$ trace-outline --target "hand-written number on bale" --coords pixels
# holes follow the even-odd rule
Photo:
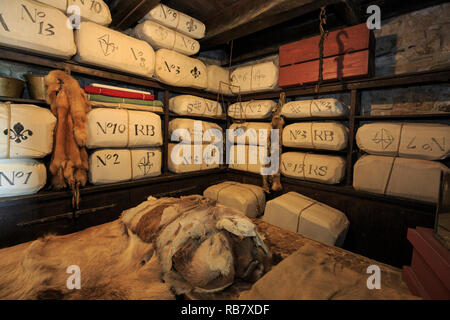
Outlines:
[[[102,166],[100,165],[107,166],[108,163],[111,163],[110,159],[111,160],[113,159],[112,165],[116,165],[120,164],[119,160],[118,162],[119,156],[118,154],[107,154],[103,159],[101,156],[97,155],[97,167],[98,167]]]
[[[123,134],[127,129],[127,125],[125,124],[109,123],[111,122],[104,123],[104,126],[98,122],[97,121],[97,125],[99,128],[103,133],[103,134],[107,134],[109,133],[114,134],[117,132],[121,134]],[[99,134],[99,131],[97,131],[97,134]],[[113,130],[108,130],[108,129],[112,129]]]
[[[321,176],[323,176],[322,177],[327,175],[328,168],[327,166],[323,166],[309,165],[307,170],[305,172],[305,166],[307,166],[303,163],[295,163],[287,162],[289,163],[282,162],[282,165],[285,171],[291,171],[298,174],[302,174],[306,173],[310,175]]]
[[[422,149],[426,151],[433,151],[433,149],[435,146],[439,148],[441,151],[445,151],[445,139],[443,136],[442,141],[437,141],[439,140],[435,138],[431,138],[429,143],[426,143],[421,146]],[[409,149],[416,149],[417,147],[417,145],[415,143],[416,137],[414,137],[409,143],[407,147]]]
[[[37,21],[40,19],[44,20],[42,19],[46,18],[46,13],[42,11],[38,11],[37,9],[31,10],[24,4],[22,4],[22,14],[21,19],[23,20],[27,20],[26,17],[28,17],[31,22],[35,24],[38,22],[39,28],[38,34],[44,35],[44,31],[46,36],[51,36],[55,35],[55,31],[53,31],[54,27],[53,25],[44,21]],[[3,17],[1,20],[2,20],[3,23]],[[5,25],[2,26],[5,27]]]
[[[18,171],[19,172],[13,171],[12,171],[8,177],[8,173],[7,173],[0,171],[0,187],[3,186],[3,181],[5,181],[11,185],[15,185],[16,183],[27,184],[32,174],[32,171],[28,172]],[[16,180],[20,180],[21,178],[22,180],[21,182],[17,182]]]

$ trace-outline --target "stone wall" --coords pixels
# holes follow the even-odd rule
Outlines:
[[[376,39],[376,76],[407,73],[432,70],[446,67],[450,67],[450,3],[440,5],[403,15],[387,20],[382,21],[381,29],[374,32]]]

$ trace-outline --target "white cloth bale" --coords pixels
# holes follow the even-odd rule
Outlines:
[[[14,196],[34,194],[36,193],[45,186],[47,177],[46,169],[45,165],[35,160],[29,159],[0,159],[0,197],[9,197]]]
[[[353,187],[358,190],[379,194],[419,200],[436,203],[438,199],[441,171],[449,169],[444,164],[433,161],[382,156],[365,155],[358,160],[354,166]]]
[[[282,115],[287,118],[293,118],[328,117],[334,117],[347,116],[349,111],[348,107],[336,99],[332,98],[328,98],[326,99],[302,100],[289,102],[283,105],[281,112]]]
[[[445,124],[415,123],[371,123],[361,126],[358,130],[356,136],[356,141],[359,148],[367,153],[377,155],[396,156],[429,160],[438,160],[447,158],[450,154],[450,126]]]
[[[112,21],[111,13],[108,7],[103,0],[39,0],[35,0],[48,5],[56,8],[64,12],[69,17],[73,17],[77,14],[80,14],[81,20],[84,21],[91,21],[98,24],[103,25],[109,25]],[[74,18],[71,22],[77,22]]]
[[[223,141],[222,137],[223,133],[222,128],[218,125],[214,123],[198,120],[190,119],[178,118],[170,121],[168,130],[170,139],[176,142],[185,140],[184,134],[187,134],[189,137],[191,143],[201,144],[215,142],[219,143]],[[178,137],[178,140],[174,140],[173,137]],[[187,130],[187,133],[179,130]],[[205,134],[206,131],[210,132]],[[219,133],[220,135],[220,140],[219,137]]]
[[[301,122],[288,125],[283,129],[282,140],[284,146],[298,148],[306,148],[326,150],[332,150],[336,151],[343,150],[347,147],[348,139],[348,128],[342,124],[337,122]]]
[[[206,29],[206,26],[202,22],[176,10],[172,9],[165,5],[159,4],[146,14],[142,20],[152,20],[162,24],[167,27],[168,27],[195,39],[200,39],[204,37]]]
[[[191,95],[179,95],[174,97],[169,100],[169,110],[179,115],[191,116],[202,116],[214,118],[221,117],[223,113],[221,105],[216,101],[211,100]]]
[[[206,90],[210,92],[219,93],[226,95],[233,95],[230,85],[230,80],[229,78],[230,74],[229,70],[216,65],[208,65],[207,68],[208,82]],[[220,88],[220,93],[219,91]]]
[[[88,134],[87,148],[91,149],[103,147],[153,147],[162,145],[162,137],[161,120],[160,116],[152,112],[128,110],[124,109],[95,108],[88,113],[88,118],[87,122]]]
[[[232,104],[228,108],[228,114],[231,118],[236,119],[264,119],[269,118],[272,114],[273,109],[276,107],[277,103],[272,100],[252,100],[250,101],[240,102]]]
[[[80,8],[80,15],[83,20],[91,21],[100,25],[108,26],[112,21],[111,14],[109,8],[103,0],[88,0],[90,1],[82,0],[68,0],[67,7],[69,15],[74,13],[69,10],[72,6],[76,6]]]
[[[41,3],[46,4],[53,7],[58,9],[64,12],[66,12],[67,8],[67,4],[68,0],[36,0],[36,1]]]
[[[178,143],[180,144],[169,143],[168,150],[168,170],[174,173],[182,173],[206,170],[216,168],[218,168],[222,158],[221,157],[220,151],[215,145],[202,145],[186,144]]]
[[[147,178],[161,175],[161,170],[162,154],[160,148],[152,148],[150,149],[104,149],[98,150],[92,153],[89,158],[89,181],[93,184],[103,184]]]
[[[73,30],[67,27],[67,16],[59,10],[33,1],[21,0],[1,0],[0,37],[0,45],[24,50],[56,57],[69,58],[76,53],[76,48],[73,34]]]
[[[349,226],[349,221],[345,214],[336,209],[295,192],[289,192],[281,196],[267,202],[263,220],[284,229],[295,232],[312,239],[332,246],[342,246],[344,242]]]
[[[0,158],[8,158],[8,139],[9,141],[9,158],[42,158],[51,153],[53,148],[53,133],[57,120],[51,112],[47,109],[38,107],[34,105],[16,104],[10,104],[10,112],[6,103],[0,103]],[[10,130],[8,135],[8,125]],[[11,117],[9,120],[9,111]]]
[[[148,20],[139,24],[135,27],[133,32],[136,37],[147,42],[155,49],[167,49],[176,51],[182,54],[188,55],[188,56],[196,54],[200,49],[200,45],[198,41],[179,33],[153,21]]]
[[[340,156],[336,156],[315,154],[296,152],[286,152],[281,155],[281,164],[280,168],[281,172],[284,176],[296,179],[311,181],[327,184],[338,184],[343,178],[345,174],[345,165],[346,161]]]
[[[78,51],[76,58],[77,61],[119,71],[150,77],[154,74],[155,60],[155,55],[154,51],[150,45],[144,41],[133,38],[124,34],[91,22],[82,22],[79,30],[75,30],[75,35]]]
[[[262,91],[266,90],[270,90],[276,88],[278,83],[278,67],[272,62],[271,61],[258,64],[236,68],[235,70],[231,72],[231,84],[240,88],[232,87],[233,93],[245,93]]]
[[[254,218],[262,214],[263,214],[265,206],[265,194],[262,188],[258,186],[249,184],[242,184],[237,182],[227,181],[222,183],[211,186],[204,191],[203,196],[215,201],[219,204],[233,208],[241,212],[247,216]]]
[[[261,170],[263,166],[266,162],[270,164],[270,160],[267,156],[267,149],[266,147],[251,145],[231,145],[228,161],[229,167],[231,169],[259,174],[262,174]]]
[[[205,64],[201,61],[187,56],[172,50],[164,49],[156,50],[156,55],[155,74],[160,81],[169,85],[180,87],[188,87],[202,89],[206,89],[207,85],[207,70]]]
[[[242,123],[233,123],[227,131],[227,138],[230,143],[235,144],[262,145],[267,146],[270,139],[272,126],[271,123],[257,122],[246,122]],[[260,135],[267,137],[266,141],[265,139],[260,141]]]

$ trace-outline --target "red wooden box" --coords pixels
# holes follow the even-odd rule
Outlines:
[[[411,266],[404,266],[402,272],[403,278],[412,293],[426,299],[435,299],[450,300],[450,251],[444,247],[441,243],[434,238],[432,229],[418,227],[415,229],[408,229],[407,238],[413,246],[413,253]]]
[[[374,67],[374,56],[375,42],[373,32],[367,28],[366,23],[331,32],[326,37],[324,41],[323,80],[325,81],[372,76]],[[279,87],[285,87],[317,82],[319,78],[319,48],[320,36],[316,36],[311,38],[305,39],[281,46],[279,50]]]

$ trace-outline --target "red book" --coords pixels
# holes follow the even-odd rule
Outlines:
[[[117,90],[104,88],[89,86],[85,86],[84,89],[86,93],[91,94],[97,94],[114,97],[126,98],[153,101],[154,99],[154,95],[150,94],[143,94],[134,92],[130,92]]]

